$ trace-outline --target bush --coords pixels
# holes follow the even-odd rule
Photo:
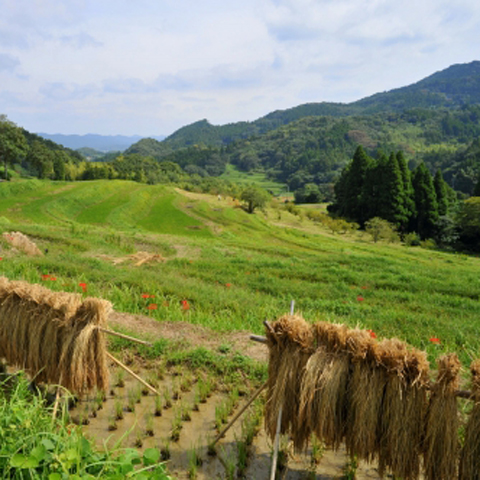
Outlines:
[[[417,233],[411,232],[413,233],[409,233],[404,236],[404,244],[407,246],[420,246],[421,242],[420,238]]]
[[[379,217],[375,217],[365,222],[365,229],[367,233],[371,235],[374,242],[375,243],[380,240],[384,240],[390,242],[399,241],[399,237],[397,232],[395,226],[386,220]]]

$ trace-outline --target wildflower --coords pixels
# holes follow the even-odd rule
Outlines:
[[[4,260],[3,259],[3,257],[0,257],[0,261]]]
[[[83,282],[79,283],[79,285],[82,289],[84,293],[87,291],[87,284]]]
[[[147,307],[148,310],[156,310],[158,307],[158,305],[154,303],[150,304]]]
[[[50,279],[50,275],[48,274],[42,274],[41,277],[42,280],[45,281],[49,280]]]
[[[182,300],[181,302],[182,306],[182,310],[185,311],[189,310],[190,308],[190,306],[187,300]]]
[[[143,293],[142,295],[141,295],[143,299],[147,299],[151,297],[149,296],[151,295]]]
[[[357,296],[357,301],[361,302],[365,300],[364,299],[362,296]]]
[[[58,279],[54,276],[50,276],[49,280],[51,281],[55,281]]]
[[[429,339],[431,343],[436,344],[441,344],[441,342],[439,338],[433,337]]]
[[[367,333],[368,331],[369,333],[371,337],[371,338],[376,339],[377,337],[376,333],[372,330],[371,329],[367,329]]]
[[[231,283],[227,283],[224,285],[228,288],[232,287],[231,286]]]
[[[362,285],[361,289],[365,290],[369,288],[367,286],[363,286]]]

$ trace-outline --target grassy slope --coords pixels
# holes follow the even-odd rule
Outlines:
[[[40,259],[14,253],[2,239],[0,273],[10,278],[39,283],[43,273],[54,274],[57,280],[46,283],[51,289],[80,292],[79,282],[87,282],[89,295],[109,298],[118,310],[151,315],[157,319],[186,320],[221,330],[243,329],[261,333],[264,318],[274,318],[287,311],[291,300],[295,298],[297,310],[310,320],[325,319],[374,329],[379,336],[397,336],[418,347],[428,350],[432,358],[442,351],[456,350],[465,363],[478,355],[480,340],[477,334],[480,324],[480,283],[478,258],[400,246],[374,245],[365,237],[346,238],[329,236],[305,220],[309,233],[292,227],[278,227],[262,214],[248,215],[227,201],[201,195],[186,197],[167,187],[142,185],[124,181],[97,181],[71,184],[54,183],[0,184],[0,227],[2,231],[19,230],[31,236],[41,248],[49,248],[49,253]],[[160,253],[169,258],[167,262],[134,267],[130,261],[114,265],[112,259],[121,258],[140,250]],[[442,346],[434,345],[428,339],[433,336],[440,337]],[[294,221],[284,212],[282,222],[288,225]],[[188,300],[189,311],[182,311],[181,300]],[[142,292],[156,295],[154,300],[142,298]],[[157,310],[146,309],[151,302],[157,303]]]

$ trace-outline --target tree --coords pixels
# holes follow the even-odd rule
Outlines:
[[[3,160],[4,166],[4,176],[5,180],[8,180],[8,164],[12,165],[17,158],[24,155],[28,149],[26,140],[20,128],[18,127],[4,115],[0,115],[0,160]]]
[[[320,203],[323,197],[319,189],[318,185],[313,183],[309,183],[294,192],[295,199],[295,203]]]
[[[448,211],[448,198],[447,185],[443,178],[441,171],[437,169],[433,182],[436,194],[438,206],[438,212],[440,216],[446,215]]]
[[[44,179],[53,177],[54,173],[54,155],[52,151],[48,149],[46,145],[40,141],[37,140],[33,142],[26,158],[26,160],[37,172],[38,178]]]
[[[365,222],[365,228],[366,232],[372,236],[372,240],[376,243],[380,240],[394,241],[398,241],[399,237],[396,231],[395,225],[382,218],[378,217],[375,217]]]
[[[418,233],[423,239],[432,237],[434,235],[436,223],[438,219],[438,204],[432,178],[424,163],[420,163],[413,173],[412,182],[415,194],[415,204],[417,213],[416,218],[416,229]]]
[[[414,193],[412,182],[412,176],[402,151],[398,151],[396,155],[398,166],[400,170],[403,182],[403,205],[405,213],[407,217],[407,221],[406,225],[401,226],[401,230],[404,231],[408,230],[410,225],[412,221],[416,215],[416,211]]]
[[[473,192],[473,196],[478,197],[480,197],[480,175],[479,178],[477,182]]]
[[[463,202],[460,207],[456,220],[460,231],[460,240],[471,249],[479,251],[480,247],[480,197],[471,197]]]
[[[258,187],[253,186],[249,186],[243,190],[240,199],[246,203],[246,211],[249,213],[254,213],[255,208],[263,208],[266,204],[270,197],[268,193],[262,189]]]

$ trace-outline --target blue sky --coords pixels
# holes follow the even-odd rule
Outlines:
[[[234,0],[0,0],[0,113],[32,132],[79,134],[169,135],[182,126],[204,118],[215,124],[256,119],[274,110],[287,108],[304,103],[325,101],[350,102],[372,94],[410,84],[451,65],[480,59],[480,3],[475,0],[402,0]]]

